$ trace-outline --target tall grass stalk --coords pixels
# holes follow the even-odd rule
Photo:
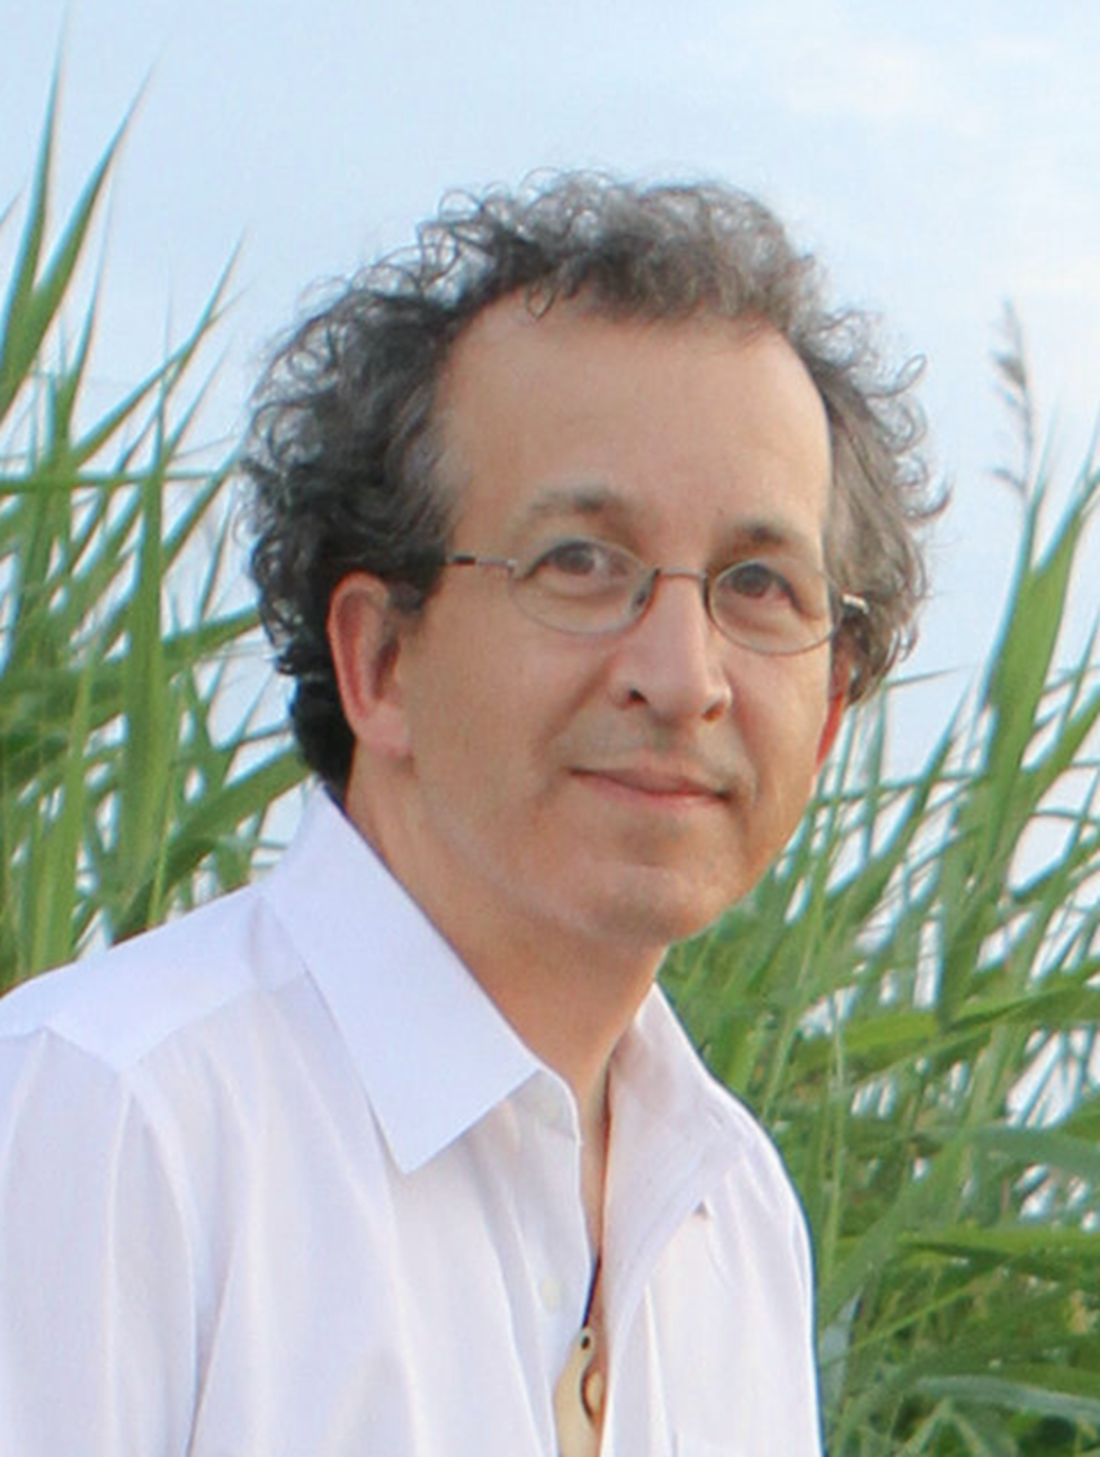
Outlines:
[[[77,954],[91,942],[124,937],[192,902],[199,890],[232,886],[247,875],[272,800],[301,778],[296,756],[256,727],[246,701],[227,735],[215,738],[213,721],[231,659],[255,634],[254,611],[229,605],[225,579],[228,529],[222,500],[227,466],[196,469],[186,450],[202,392],[193,381],[196,357],[222,309],[224,278],[189,336],[131,392],[90,423],[84,405],[97,315],[95,295],[74,329],[66,313],[120,139],[107,149],[54,242],[47,247],[56,110],[52,101],[0,317],[0,988]]]

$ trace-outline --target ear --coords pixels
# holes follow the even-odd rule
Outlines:
[[[848,653],[841,650],[834,653],[832,665],[827,714],[817,748],[816,767],[819,771],[833,746],[849,703],[849,684],[851,673],[851,661]]]
[[[408,753],[408,737],[402,697],[394,666],[401,646],[384,581],[361,570],[341,579],[331,596],[326,626],[343,712],[357,743],[370,755],[401,759]]]

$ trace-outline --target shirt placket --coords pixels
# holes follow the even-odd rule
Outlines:
[[[519,1214],[529,1294],[540,1336],[542,1366],[540,1389],[545,1398],[544,1413],[549,1455],[558,1452],[551,1399],[584,1324],[594,1264],[585,1224],[581,1186],[581,1143],[575,1105],[569,1090],[550,1073],[538,1073],[516,1096],[522,1164]]]
[[[624,1426],[618,1413],[630,1407],[629,1429],[644,1429],[646,1447],[631,1450],[631,1457],[670,1452],[672,1437],[650,1327],[654,1314],[646,1299],[648,1284],[659,1259],[685,1221],[704,1206],[707,1195],[727,1171],[734,1153],[724,1134],[728,1126],[721,1112],[712,1105],[698,1107],[696,1119],[643,1130],[645,1111],[640,1106],[629,1113],[620,1103],[616,1151],[609,1182],[603,1285],[610,1366],[601,1453],[617,1455]],[[644,1120],[630,1128],[631,1117]],[[629,1352],[629,1373],[623,1364]]]

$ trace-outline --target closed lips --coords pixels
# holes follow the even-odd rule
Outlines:
[[[686,796],[725,799],[730,795],[726,780],[710,775],[705,776],[661,768],[622,766],[609,766],[576,770],[581,777],[601,779],[623,787],[658,796],[682,797]]]

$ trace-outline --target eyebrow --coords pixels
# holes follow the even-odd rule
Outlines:
[[[789,552],[813,554],[820,545],[812,535],[779,519],[773,520],[762,518],[735,524],[730,538],[739,545],[746,544],[756,547],[777,547]]]
[[[627,504],[623,497],[606,485],[593,483],[566,487],[549,487],[539,493],[531,503],[526,513],[527,519],[536,521],[550,517],[572,515],[593,516],[609,514],[626,514]]]

